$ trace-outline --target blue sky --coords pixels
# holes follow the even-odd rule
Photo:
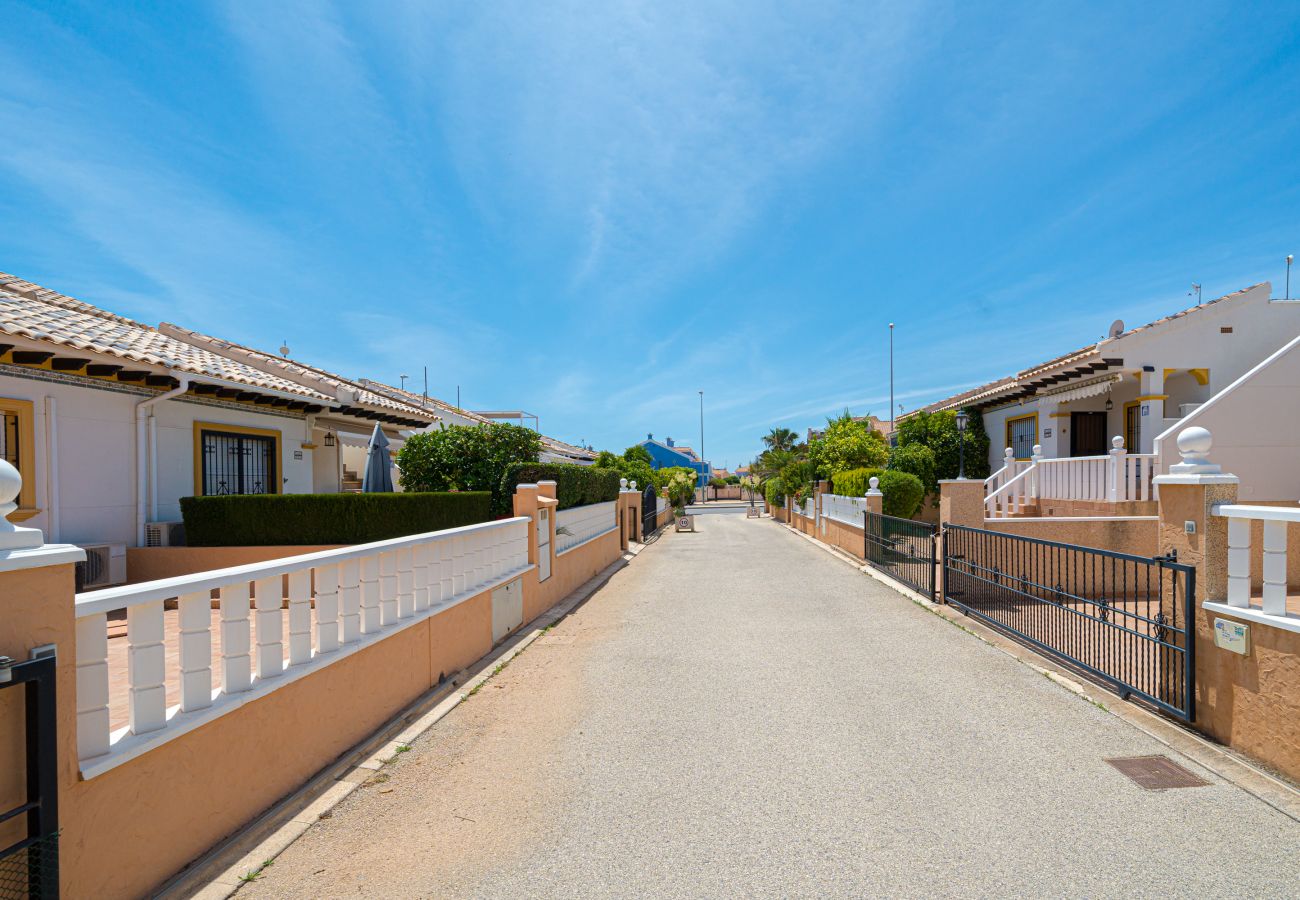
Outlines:
[[[745,2],[284,3],[0,3],[5,44],[0,90],[0,268],[150,323],[167,320],[271,350],[286,340],[296,356],[348,375],[392,381],[429,365],[431,393],[477,408],[527,408],[550,435],[618,450],[650,433],[698,443],[698,390],[705,390],[707,456],[733,467],[758,451],[760,434],[777,423],[801,429],[843,409],[888,416],[888,322],[896,322],[896,401],[909,409],[1099,338],[1115,317],[1137,324],[1187,305],[1190,282],[1202,282],[1206,299],[1266,279],[1282,294],[1283,256],[1300,248],[1300,3],[807,3]]]

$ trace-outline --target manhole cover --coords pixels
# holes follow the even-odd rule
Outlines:
[[[1162,754],[1142,757],[1114,758],[1104,760],[1145,789],[1156,790],[1175,788],[1206,786],[1210,784]]]

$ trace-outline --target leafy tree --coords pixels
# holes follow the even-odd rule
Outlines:
[[[883,467],[888,460],[888,448],[882,437],[864,422],[854,421],[847,410],[839,417],[829,420],[825,432],[811,441],[808,448],[808,458],[813,464],[816,476],[829,478],[838,472],[861,468]]]
[[[734,474],[726,476],[724,480],[726,484],[731,485],[737,485],[741,484],[741,478],[737,475]]]
[[[889,456],[888,469],[912,474],[920,480],[927,493],[938,493],[934,452],[927,446],[919,444],[911,444],[892,448]]]
[[[397,454],[401,485],[405,491],[492,491],[494,514],[504,514],[505,510],[500,496],[502,476],[510,464],[536,461],[541,449],[540,435],[529,429],[504,422],[472,426],[453,425],[412,435]]]
[[[671,469],[658,471],[671,471],[672,473],[664,487],[670,504],[674,507],[676,514],[680,515],[684,510],[685,506],[695,497],[696,474],[693,470],[683,467],[674,467]]]
[[[598,453],[595,465],[597,467],[614,469],[618,467],[619,457],[613,453],[607,450],[603,450]]]
[[[647,449],[639,444],[628,447],[623,454],[623,459],[629,462],[633,462],[638,461],[642,462],[647,466],[653,467],[653,458]]]
[[[783,427],[775,427],[761,439],[768,449],[776,451],[786,451],[793,450],[797,442],[797,433],[791,429]]]
[[[962,437],[956,427],[956,414],[953,410],[933,413],[919,412],[898,422],[899,447],[919,445],[928,447],[934,455],[936,486],[938,480],[957,478],[959,470],[959,457]],[[984,427],[981,414],[977,411],[967,410],[969,416],[967,430],[964,437],[965,475],[969,478],[983,478],[989,475],[989,439]]]

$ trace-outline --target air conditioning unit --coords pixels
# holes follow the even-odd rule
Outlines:
[[[145,524],[145,547],[162,547],[181,546],[185,545],[185,534],[183,522],[178,521],[172,522],[150,522]]]
[[[1198,402],[1196,403],[1187,403],[1179,404],[1179,408],[1180,418],[1185,418],[1201,406],[1204,404]]]
[[[80,546],[86,552],[86,559],[75,566],[75,587],[78,592],[121,584],[126,581],[126,544],[93,544]]]

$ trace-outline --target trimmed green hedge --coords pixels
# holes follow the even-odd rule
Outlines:
[[[188,546],[346,545],[370,542],[489,521],[491,496],[489,492],[365,493],[231,495],[182,498],[180,502]]]
[[[863,497],[869,488],[869,480],[872,476],[879,478],[879,488],[883,495],[882,510],[884,514],[901,518],[911,518],[916,512],[924,496],[925,490],[920,479],[910,473],[880,468],[864,469],[836,473],[832,478],[833,489],[836,494],[855,497]]]
[[[506,468],[499,494],[507,503],[519,484],[530,484],[545,480],[556,481],[558,510],[574,507],[618,499],[621,475],[617,470],[597,467],[557,463],[515,463]],[[638,489],[643,491],[646,485],[638,482]]]

